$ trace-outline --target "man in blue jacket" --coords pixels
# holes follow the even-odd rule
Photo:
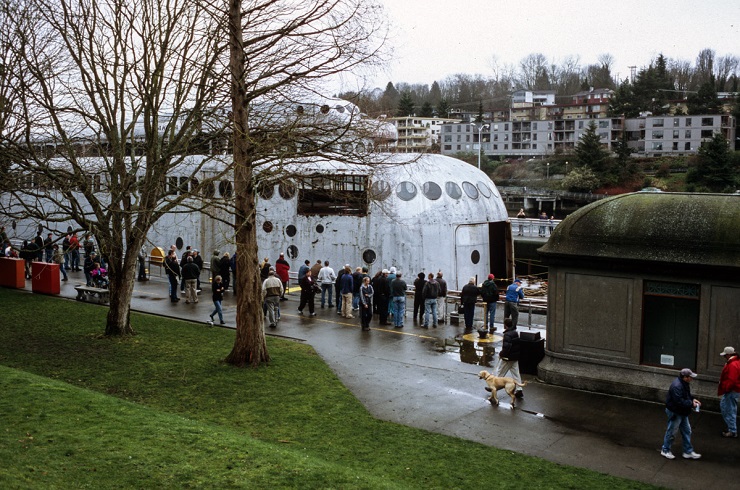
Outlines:
[[[671,384],[667,394],[665,411],[668,417],[668,424],[661,452],[662,456],[670,460],[675,459],[671,449],[677,430],[681,432],[683,447],[683,458],[688,459],[698,459],[702,456],[695,452],[691,443],[691,427],[688,418],[692,409],[698,410],[701,404],[698,400],[692,397],[690,389],[690,383],[697,375],[688,368],[684,368],[680,372],[678,377]]]
[[[524,297],[523,289],[521,285],[521,280],[517,278],[507,289],[506,292],[504,308],[504,317],[506,318],[511,317],[513,326],[515,329],[518,323],[519,309],[518,309],[520,300],[525,298]]]

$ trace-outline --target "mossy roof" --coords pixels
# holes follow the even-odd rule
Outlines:
[[[556,227],[546,245],[538,250],[546,261],[550,257],[575,257],[623,260],[635,260],[682,264],[740,267],[740,195],[721,194],[673,193],[642,193],[638,192],[605,199],[586,206],[571,214]]]

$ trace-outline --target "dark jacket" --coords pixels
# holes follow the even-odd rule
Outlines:
[[[230,263],[230,258],[226,257],[227,256],[222,256],[219,262],[220,275],[225,279],[230,277],[231,264]]]
[[[414,296],[415,300],[419,300],[423,298],[423,289],[425,285],[426,281],[423,273],[420,273],[414,281]]]
[[[352,274],[346,273],[341,276],[340,283],[340,289],[342,294],[352,294],[354,291],[354,283]]]
[[[194,261],[188,261],[182,268],[182,278],[186,280],[194,280],[198,278],[200,273],[200,270]]]
[[[499,297],[499,292],[494,280],[488,279],[482,284],[481,291],[481,295],[484,302],[489,303],[498,301]]]
[[[179,277],[180,275],[180,266],[178,262],[174,259],[168,256],[165,260],[165,269],[168,275],[173,275]]]
[[[466,305],[475,304],[480,293],[479,288],[475,284],[469,283],[462,288],[461,294],[461,300],[462,304]]]
[[[388,298],[390,295],[390,286],[388,282],[386,277],[381,274],[373,279],[371,282],[374,290],[375,298]]]
[[[443,277],[438,277],[435,279],[439,286],[439,292],[438,297],[446,297],[447,295],[447,284]]]
[[[675,413],[681,415],[689,415],[693,406],[693,398],[690,391],[690,387],[688,382],[685,382],[679,375],[670,385],[666,398],[666,408]]]
[[[193,257],[193,263],[197,265],[199,269],[199,275],[202,270],[203,270],[204,262],[202,257],[199,253],[197,256]]]
[[[520,340],[516,328],[511,328],[504,331],[503,338],[502,349],[499,356],[503,359],[511,361],[518,361],[520,358]]]
[[[223,282],[214,281],[212,284],[212,297],[213,301],[223,301],[223,293],[225,289],[225,286]]]
[[[424,285],[422,295],[424,299],[436,299],[439,294],[439,285],[436,281],[432,280],[433,281],[427,281]]]
[[[299,284],[301,288],[305,293],[312,294],[316,293],[315,287],[317,284],[313,276],[306,275],[300,279]]]
[[[400,278],[395,278],[391,284],[390,288],[392,297],[400,297],[405,295],[407,288],[407,283]]]

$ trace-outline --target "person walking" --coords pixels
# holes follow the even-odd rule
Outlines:
[[[369,275],[362,278],[362,284],[360,288],[360,312],[362,331],[370,331],[370,324],[373,314],[373,307],[372,303],[374,294],[374,289],[371,283]]]
[[[472,333],[473,329],[473,323],[476,303],[480,292],[479,288],[475,285],[475,277],[471,277],[468,282],[463,288],[461,292],[461,301],[463,310],[465,326],[464,334]]]
[[[486,305],[485,316],[485,325],[491,334],[496,330],[495,323],[495,316],[497,304],[499,297],[499,292],[494,280],[495,278],[494,274],[489,274],[487,280],[482,283],[481,290],[481,295],[483,300]]]
[[[394,326],[397,328],[403,328],[404,324],[403,324],[405,313],[405,308],[407,284],[402,278],[402,273],[394,270],[395,274],[395,278],[390,286],[390,291],[393,308],[393,312]]]
[[[185,288],[186,304],[194,303],[198,303],[197,288],[197,278],[200,274],[200,270],[194,261],[192,255],[188,255],[185,263],[182,268],[182,277],[185,284]]]
[[[721,398],[720,405],[721,413],[728,430],[722,432],[722,436],[728,438],[737,438],[737,406],[740,395],[740,361],[733,347],[727,346],[720,355],[724,357],[726,362],[721,373],[720,380],[718,387],[718,394]]]
[[[326,260],[323,267],[320,270],[317,278],[316,279],[320,285],[321,291],[321,308],[325,308],[325,301],[328,294],[328,307],[331,308],[335,305],[332,304],[332,297],[334,285],[336,278],[334,271],[329,265],[329,261]],[[337,303],[339,303],[339,298],[337,298]]]
[[[297,280],[300,281],[305,275],[307,271],[311,269],[309,259],[305,260],[303,265],[300,266],[298,272],[297,276]],[[318,270],[314,276],[316,278],[318,274]]]
[[[671,450],[677,432],[681,431],[683,450],[683,458],[688,459],[700,459],[702,455],[695,452],[691,442],[691,427],[689,421],[689,415],[692,410],[698,410],[701,404],[697,399],[693,398],[690,389],[690,382],[698,375],[687,368],[683,368],[676,379],[670,385],[666,398],[665,411],[668,418],[668,423],[661,451],[661,455],[669,460],[676,459]]]
[[[428,273],[428,279],[425,283],[422,290],[422,295],[424,303],[424,312],[425,310],[423,328],[429,328],[429,318],[431,313],[432,319],[431,327],[437,328],[438,322],[437,301],[437,297],[439,293],[439,286],[434,277],[433,273]]]
[[[266,303],[268,324],[270,328],[275,328],[277,325],[278,311],[280,300],[283,294],[283,284],[280,278],[276,276],[276,271],[274,268],[270,268],[268,272],[268,277],[262,284],[263,301]]]
[[[510,373],[512,378],[516,381],[521,384],[522,380],[520,373],[519,366],[520,352],[521,354],[520,339],[517,330],[511,319],[508,318],[504,320],[504,330],[502,348],[499,354],[499,359],[496,377],[503,377]],[[523,391],[521,387],[517,385],[515,393],[516,398],[523,398]]]
[[[70,255],[71,269],[73,271],[80,272],[80,260],[79,247],[80,249],[79,241],[76,234],[72,234],[70,238],[69,251]]]
[[[285,260],[284,253],[280,253],[275,265],[275,272],[277,276],[280,280],[282,284],[282,292],[280,297],[280,301],[286,301],[287,299],[284,295],[288,292],[289,278],[290,264]]]
[[[311,270],[309,269],[299,283],[301,290],[301,296],[298,310],[299,314],[303,314],[303,311],[306,305],[308,305],[310,316],[316,316],[314,300],[316,292],[319,288],[316,282],[313,278]]]
[[[344,274],[340,276],[339,284],[340,286],[340,292],[342,299],[341,313],[343,317],[348,319],[355,318],[352,314],[352,306],[354,286],[354,282],[350,265],[346,264],[344,268]]]
[[[53,244],[53,254],[52,259],[54,263],[58,264],[61,273],[63,277],[60,281],[68,281],[68,276],[65,268],[64,259],[64,255],[58,244]]]
[[[524,299],[523,289],[521,285],[522,281],[520,279],[516,278],[511,285],[509,285],[506,291],[504,310],[504,317],[506,318],[511,317],[514,327],[516,327],[518,323],[519,311],[519,303],[521,299]]]
[[[210,316],[211,321],[210,324],[212,324],[214,319],[214,315],[218,314],[221,326],[225,324],[222,307],[223,295],[225,288],[220,275],[216,275],[212,283],[212,300],[214,304],[214,309]]]

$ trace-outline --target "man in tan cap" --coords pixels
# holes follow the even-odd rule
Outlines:
[[[740,395],[740,361],[734,347],[728,346],[719,354],[725,358],[726,363],[722,371],[718,388],[718,393],[721,397],[720,406],[722,416],[727,426],[727,431],[722,432],[722,437],[733,438],[737,438],[737,406]]]

